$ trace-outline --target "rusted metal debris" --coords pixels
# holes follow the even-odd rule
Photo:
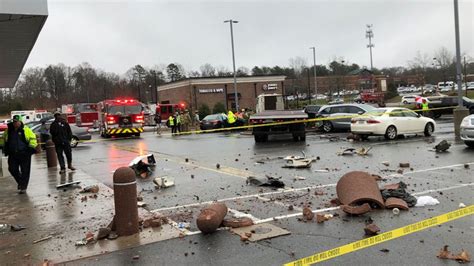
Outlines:
[[[364,229],[366,235],[371,236],[376,235],[381,231],[379,227],[373,223],[371,223],[367,225],[366,226]]]
[[[226,215],[228,210],[226,205],[222,203],[214,203],[202,209],[196,221],[197,226],[201,232],[206,234],[215,232],[220,225],[222,224],[223,220]]]
[[[344,212],[353,215],[359,215],[364,214],[371,211],[371,208],[369,204],[367,203],[365,203],[359,206],[356,206],[342,205],[341,208]]]
[[[244,227],[249,226],[254,224],[253,220],[247,217],[241,217],[243,218],[228,219],[224,219],[223,222],[223,226],[227,227],[236,228]]]
[[[385,207],[389,209],[396,208],[403,210],[408,210],[409,208],[407,204],[403,199],[393,197],[389,197],[385,202]]]
[[[359,205],[366,203],[376,204],[380,208],[384,208],[384,201],[380,192],[378,185],[373,176],[366,172],[358,171],[353,171],[348,173],[341,177],[336,186],[336,189],[338,198],[343,205],[348,205],[352,206]]]
[[[448,245],[445,245],[439,252],[437,256],[440,259],[449,259],[458,261],[460,263],[466,263],[470,262],[471,258],[470,254],[466,251],[462,250],[461,251],[460,253],[456,255],[452,253],[448,250]]]

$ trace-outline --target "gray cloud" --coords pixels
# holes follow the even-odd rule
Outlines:
[[[49,1],[49,17],[27,63],[27,67],[59,63],[75,65],[86,61],[107,71],[122,73],[135,64],[150,66],[177,61],[188,70],[198,70],[202,64],[223,65],[231,69],[230,33],[228,24],[223,24],[224,20],[231,18],[240,21],[234,27],[237,65],[251,68],[256,65],[288,65],[288,58],[301,56],[312,62],[311,46],[317,46],[317,64],[326,64],[336,56],[361,65],[369,65],[369,52],[366,47],[365,24],[372,24],[375,36],[374,67],[406,65],[418,50],[431,54],[443,45],[454,53],[454,27],[453,0],[419,1],[400,0],[360,1],[258,1],[118,1]],[[473,1],[460,1],[461,50],[472,56],[473,52]]]

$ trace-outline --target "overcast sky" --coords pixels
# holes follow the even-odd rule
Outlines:
[[[316,46],[317,64],[326,64],[335,57],[343,57],[346,61],[364,66],[370,66],[369,53],[365,36],[366,24],[373,24],[374,38],[374,67],[405,66],[418,50],[428,53],[430,58],[439,47],[446,46],[454,55],[455,47],[453,0],[418,1],[414,0],[387,0],[265,1],[194,1],[82,0],[48,0],[49,16],[25,67],[62,63],[72,66],[85,62],[109,72],[123,73],[136,64],[150,67],[156,65],[174,62],[182,64],[186,70],[198,70],[201,65],[208,63],[232,68],[229,24],[223,24],[224,20],[231,18],[240,22],[234,26],[236,65],[251,68],[256,65],[260,66],[289,65],[289,58],[300,56],[312,64],[312,53],[309,47]],[[473,14],[474,5],[472,0],[460,0],[461,49],[472,57],[474,53],[474,23]]]

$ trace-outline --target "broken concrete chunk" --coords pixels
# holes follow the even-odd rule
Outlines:
[[[364,214],[371,211],[371,208],[369,204],[368,203],[364,203],[364,204],[359,206],[355,206],[343,205],[342,208],[343,211],[348,214],[355,215],[359,215]]]
[[[325,214],[327,215],[316,214],[316,219],[317,223],[325,223],[323,222],[327,221],[333,217],[333,216],[329,214],[330,215]]]
[[[153,180],[153,184],[154,182],[156,188],[158,189],[162,188],[166,188],[171,187],[175,185],[174,179],[167,176],[163,176],[161,177],[157,177]]]
[[[385,202],[385,207],[389,209],[396,208],[403,210],[408,210],[409,208],[407,204],[403,199],[393,197],[389,197]]]
[[[303,210],[303,217],[305,221],[310,221],[314,218],[314,214],[311,209],[312,208],[306,207],[304,207]]]
[[[364,229],[366,235],[371,236],[377,235],[380,231],[380,228],[376,225],[372,223],[367,225],[366,226]]]
[[[469,253],[466,251],[462,250],[459,254],[455,255],[448,250],[448,245],[445,245],[439,252],[437,256],[438,258],[443,259],[449,259],[458,261],[460,263],[466,263],[470,262],[471,258]]]
[[[383,165],[388,167],[389,165],[390,167],[390,163],[387,161],[383,161],[382,163]]]
[[[281,181],[279,179],[281,178],[270,177],[272,176],[266,176],[267,180],[265,181],[262,180],[256,177],[250,176],[249,176],[246,181],[247,186],[249,184],[251,184],[257,186],[261,186],[278,188],[282,188],[286,185]]]
[[[236,228],[248,226],[253,225],[253,220],[247,217],[241,217],[243,218],[231,219],[224,219],[223,221],[223,225],[226,227]]]
[[[79,192],[81,193],[98,193],[99,191],[99,186],[97,185],[90,185],[92,186],[88,186],[84,188]]]
[[[291,160],[286,160],[286,164],[283,166],[281,167],[286,168],[310,168],[312,163],[314,159],[289,159]]]

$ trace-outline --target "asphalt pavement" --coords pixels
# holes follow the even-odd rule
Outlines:
[[[474,150],[467,148],[463,143],[454,141],[452,117],[442,117],[437,123],[436,131],[433,137],[407,136],[391,142],[378,137],[361,142],[351,142],[346,140],[347,133],[333,133],[331,142],[327,136],[316,132],[308,134],[306,142],[295,142],[286,137],[271,138],[269,142],[256,144],[249,132],[237,132],[172,136],[165,134],[160,136],[151,132],[144,133],[140,138],[103,140],[94,134],[93,142],[80,144],[73,152],[75,165],[89,175],[111,187],[114,170],[121,166],[126,166],[136,156],[152,153],[158,161],[153,176],[138,180],[138,189],[147,204],[147,210],[164,214],[177,222],[188,222],[191,226],[185,237],[162,241],[67,263],[73,265],[113,265],[132,264],[155,265],[250,265],[276,265],[288,262],[364,238],[364,221],[370,217],[384,232],[457,209],[460,203],[467,205],[473,204],[474,168]],[[466,249],[473,253],[473,217],[464,218],[332,259],[322,264],[409,265],[456,265],[455,261],[441,261],[435,256],[445,244],[455,251]],[[428,195],[440,200],[440,205],[425,207],[414,207],[395,216],[390,210],[377,210],[359,217],[348,217],[340,210],[329,207],[328,202],[336,197],[335,186],[340,177],[346,173],[355,170],[365,171],[382,176],[386,181],[380,181],[379,186],[402,181],[408,184],[408,191],[417,195]],[[269,223],[288,230],[291,234],[255,242],[242,242],[239,237],[226,230],[222,230],[210,235],[203,235],[197,229],[194,221],[202,207],[215,200],[226,203],[230,210],[229,215],[250,217],[259,223]],[[314,210],[337,216],[323,224],[301,222],[299,214],[303,206],[310,206]],[[290,155],[303,156],[318,158],[309,169],[294,169],[282,168],[284,162],[281,158]],[[278,178],[285,183],[285,189],[277,190],[247,185],[246,180],[250,175],[261,179],[270,176]],[[176,186],[159,190],[154,188],[152,179],[157,176],[166,176],[174,178]],[[368,156],[341,156],[336,153],[346,148],[362,148],[372,147]],[[453,143],[448,153],[435,153],[432,149],[435,144],[445,139]],[[401,174],[395,172],[401,162],[410,162],[410,167]],[[388,162],[389,167],[381,163]]]

